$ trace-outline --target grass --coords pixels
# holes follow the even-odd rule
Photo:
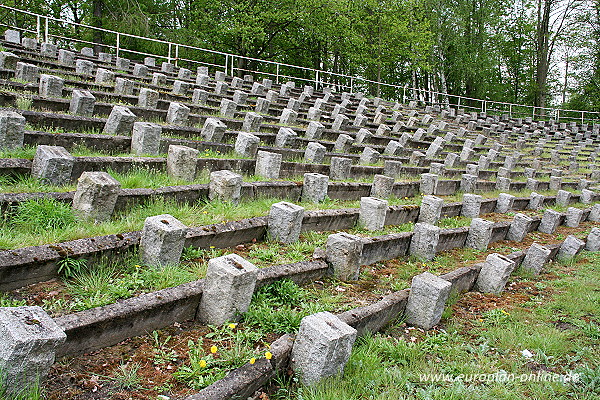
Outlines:
[[[379,334],[362,337],[357,341],[343,374],[328,379],[312,387],[300,386],[295,378],[279,377],[275,384],[280,387],[269,396],[273,399],[302,399],[306,400],[345,399],[594,399],[600,398],[600,361],[597,356],[600,346],[600,295],[597,278],[600,253],[594,252],[579,257],[574,267],[555,263],[549,280],[547,276],[525,279],[514,276],[513,281],[528,283],[543,290],[536,296],[544,299],[537,304],[515,300],[507,303],[511,295],[506,292],[497,299],[506,306],[487,304],[489,309],[469,315],[462,314],[443,321],[444,329],[423,333],[398,323]],[[534,381],[544,374],[548,378],[577,376],[577,381]]]

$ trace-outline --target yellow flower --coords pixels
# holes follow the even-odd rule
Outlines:
[[[272,358],[272,353],[268,351],[265,353],[265,357],[268,361],[269,360]]]
[[[249,362],[250,364],[254,364],[256,361],[257,360],[253,357],[254,358],[251,358]]]
[[[213,354],[217,353],[217,347],[213,345],[210,349],[211,353]]]
[[[141,268],[141,266],[139,265],[135,265],[135,268]]]
[[[201,361],[200,359],[199,365],[201,368],[205,368],[207,366],[207,362],[203,359]]]
[[[214,246],[209,246],[210,249],[214,249],[216,247]]]
[[[233,329],[237,326],[236,325],[235,323],[231,323],[227,326],[231,329]]]

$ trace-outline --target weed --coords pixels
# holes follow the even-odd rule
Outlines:
[[[0,292],[0,307],[14,307],[25,306],[27,301],[23,300],[18,300],[11,298],[8,294]]]
[[[30,98],[24,97],[19,95],[16,99],[15,104],[18,109],[25,110],[29,110],[32,108],[33,100]]]
[[[81,272],[87,265],[87,259],[78,259],[72,258],[67,256],[57,262],[58,268],[58,274],[66,278],[70,278]]]
[[[140,387],[141,378],[138,374],[139,369],[142,364],[135,362],[133,363],[123,364],[119,365],[113,373],[110,379],[116,383],[119,388],[124,389],[135,389]]]
[[[39,198],[41,199],[28,200],[19,204],[12,220],[13,223],[23,229],[38,233],[49,230],[56,230],[75,225],[76,221],[75,215],[69,205],[60,202],[52,198]]]

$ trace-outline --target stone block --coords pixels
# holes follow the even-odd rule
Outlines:
[[[128,107],[122,106],[113,106],[112,110],[104,126],[103,133],[107,134],[122,135],[130,135],[132,131],[135,121],[137,117]]]
[[[580,198],[580,202],[584,204],[589,204],[593,202],[595,195],[596,194],[592,191],[587,189],[583,189],[581,192]]]
[[[188,69],[184,68],[180,68],[178,71],[177,78],[183,80],[191,80],[192,75],[192,71]]]
[[[96,172],[86,171],[79,177],[76,191],[73,200],[73,208],[79,217],[97,223],[109,221],[113,213],[119,194],[121,187],[119,182],[106,172]]]
[[[31,172],[32,177],[38,179],[45,184],[59,186],[69,184],[70,182],[75,159],[64,147],[57,146],[38,145],[32,165]]]
[[[133,75],[140,78],[146,78],[148,74],[149,70],[147,66],[142,64],[136,63],[133,67]]]
[[[153,73],[152,74],[152,81],[151,81],[153,86],[158,86],[162,87],[167,86],[167,76],[161,73],[155,72]]]
[[[362,152],[359,159],[359,164],[364,165],[370,165],[375,164],[379,161],[380,155],[380,153],[370,147],[365,147]]]
[[[387,198],[391,196],[393,192],[394,181],[395,181],[393,177],[391,177],[379,174],[374,175],[373,183],[371,189],[370,196],[372,197]]]
[[[159,97],[159,93],[154,90],[146,88],[140,88],[138,100],[138,106],[141,107],[155,109],[157,108]]]
[[[357,335],[357,331],[329,312],[320,312],[303,318],[292,349],[292,367],[299,376],[302,384],[308,386],[313,385],[326,378],[341,374],[352,352],[352,347]]]
[[[500,193],[498,197],[495,209],[495,212],[500,213],[506,213],[513,208],[515,197],[515,196],[508,194],[504,193]]]
[[[94,57],[94,49],[91,47],[82,47],[80,51],[81,55],[88,57]]]
[[[551,176],[550,179],[549,185],[549,189],[552,191],[559,191],[562,185],[562,178],[557,176]]]
[[[399,142],[394,140],[390,140],[386,146],[384,150],[384,154],[394,156],[399,156],[404,149],[403,146],[401,146]]]
[[[192,84],[189,82],[184,81],[180,80],[175,80],[173,84],[173,88],[172,93],[175,95],[183,96],[187,96],[188,91],[192,88]]]
[[[572,207],[568,207],[565,219],[565,225],[568,227],[578,227],[579,225],[583,220],[583,215],[584,211],[580,209]]]
[[[347,130],[349,123],[349,118],[346,116],[341,114],[336,116],[332,125],[332,130],[337,131],[343,131]]]
[[[510,191],[511,179],[506,177],[497,177],[496,181],[495,190]]]
[[[75,53],[72,52],[67,50],[62,49],[58,49],[58,60],[60,64],[67,66],[73,66],[75,62]]]
[[[440,322],[452,285],[451,283],[428,272],[424,272],[413,277],[405,312],[407,323],[426,330],[430,329]]]
[[[243,181],[242,176],[231,171],[227,170],[222,170],[220,171],[214,171],[210,173],[209,194],[209,199],[212,200],[217,199],[221,201],[227,201],[235,203],[239,201],[241,194],[241,188]]]
[[[223,117],[228,118],[234,118],[237,108],[238,105],[233,101],[228,99],[222,98],[220,104],[220,113]]]
[[[93,76],[93,70],[95,65],[92,61],[80,59],[75,60],[75,73],[85,75],[89,76]]]
[[[307,146],[304,155],[304,159],[306,163],[319,164],[323,163],[326,151],[326,147],[316,142],[310,142]]]
[[[208,266],[198,313],[202,322],[213,325],[221,325],[229,321],[238,320],[243,313],[247,312],[255,289],[258,273],[258,268],[237,254],[231,254],[208,260]]]
[[[209,75],[203,74],[198,74],[196,78],[196,85],[203,86],[208,86],[210,79]]]
[[[80,90],[74,89],[72,92],[72,96],[70,104],[69,112],[72,114],[87,117],[92,117],[94,111],[95,101],[95,97],[88,91],[84,90]]]
[[[144,58],[144,65],[150,67],[155,67],[156,65],[156,59],[153,57],[149,57],[149,56]]]
[[[374,231],[383,229],[388,208],[388,201],[372,197],[361,197],[358,225],[363,228],[370,231]]]
[[[330,167],[329,174],[330,179],[335,180],[344,180],[349,178],[351,174],[352,159],[340,157],[331,157],[331,163]]]
[[[280,127],[275,138],[275,147],[294,147],[296,143],[297,135],[295,131],[290,128],[284,127]]]
[[[352,137],[346,134],[340,134],[336,140],[335,144],[334,145],[334,152],[348,153],[351,147],[354,140]]]
[[[3,387],[6,391],[7,398],[18,395],[21,390],[26,392],[31,388],[39,385],[40,381],[44,380],[55,361],[56,349],[66,341],[66,334],[46,312],[40,306],[23,306],[19,307],[0,307],[0,334],[2,338],[2,346],[0,346],[0,368],[3,372]]]
[[[201,133],[202,138],[206,141],[211,142],[222,142],[227,126],[224,122],[216,118],[211,117],[207,117],[204,123]]]
[[[9,29],[7,29],[4,34],[4,39],[6,42],[20,45],[21,43],[21,36],[20,31]]]
[[[533,210],[538,210],[543,207],[545,199],[545,196],[539,194],[534,192],[531,193],[531,194],[529,203],[527,208]]]
[[[589,251],[600,251],[600,228],[596,227],[593,227],[587,237],[586,242],[585,249]]]
[[[287,108],[283,110],[279,120],[279,123],[286,125],[295,125],[297,120],[298,114],[297,112],[291,109]]]
[[[423,259],[430,260],[434,258],[436,253],[436,249],[439,241],[440,228],[431,224],[425,223],[416,223],[414,226],[413,234],[410,245],[409,254]]]
[[[418,222],[428,223],[434,225],[438,222],[441,217],[442,210],[444,202],[441,198],[431,195],[427,195],[423,197],[421,204],[418,218]]]
[[[129,71],[131,62],[129,59],[120,57],[117,57],[116,60],[116,67],[117,69],[125,72]]]
[[[15,79],[27,82],[38,83],[40,75],[39,68],[37,65],[30,64],[21,62],[17,62],[16,66],[15,75]]]
[[[26,123],[26,119],[18,113],[11,111],[0,110],[0,150],[12,150],[23,147],[24,143],[24,128]]]
[[[159,154],[159,151],[162,129],[161,125],[145,122],[135,122],[133,125],[131,143],[131,153],[138,155],[142,155],[146,154],[151,155],[155,155]]]
[[[600,222],[600,204],[595,204],[591,209],[589,214],[588,216],[588,220],[594,222]]]
[[[284,243],[292,243],[298,241],[301,231],[304,213],[304,208],[300,206],[287,202],[280,202],[274,204],[271,206],[268,218],[268,234],[271,239]]]
[[[246,92],[239,90],[235,90],[233,96],[232,100],[237,104],[241,106],[245,106],[247,102],[248,95]]]
[[[163,214],[146,218],[141,235],[140,244],[140,254],[142,262],[147,265],[155,267],[178,264],[184,246],[187,228],[184,224],[169,214]]]
[[[319,203],[325,200],[327,196],[328,188],[329,176],[316,173],[304,173],[304,180],[302,190],[302,201],[305,202]]]
[[[7,51],[0,51],[0,68],[8,69],[11,70],[15,70],[19,57],[12,53]]]
[[[209,92],[205,90],[201,89],[194,89],[193,92],[192,99],[192,103],[197,104],[205,105],[208,104]]]
[[[305,137],[308,139],[316,140],[320,140],[324,131],[324,127],[321,123],[314,121],[310,121],[308,125],[305,133]]]
[[[195,179],[197,167],[197,162],[199,151],[196,149],[180,145],[169,145],[167,157],[167,172],[169,176],[186,181],[192,181]],[[135,131],[135,125],[134,127],[134,133]]]
[[[465,243],[465,247],[472,248],[483,251],[486,251],[492,237],[494,222],[485,220],[480,218],[473,218],[470,225],[468,235]]]
[[[507,234],[506,239],[512,241],[521,242],[526,236],[529,232],[531,226],[533,222],[533,219],[525,214],[517,213],[512,221]]]
[[[349,281],[358,279],[360,268],[360,263],[363,246],[363,243],[360,237],[343,232],[329,235],[326,244],[326,255],[328,263],[332,264],[334,278],[344,281]]]
[[[476,191],[478,178],[476,175],[466,174],[462,174],[461,177],[460,190],[467,193],[472,193]]]
[[[174,68],[175,68],[174,64],[167,62],[162,62],[161,65],[161,71],[167,73],[171,74],[174,72]]]
[[[271,107],[271,102],[264,98],[258,98],[256,101],[255,111],[256,113],[267,114],[269,113],[270,105]]]
[[[562,217],[562,214],[554,210],[550,209],[546,209],[542,217],[538,230],[543,233],[550,234],[554,233],[554,232],[559,225]]]
[[[262,116],[254,112],[247,112],[243,123],[242,130],[248,132],[258,132],[263,120]]]
[[[180,103],[175,102],[171,102],[168,109],[166,119],[167,124],[180,125],[187,125],[188,119],[190,112],[190,108]]]
[[[585,247],[586,243],[572,235],[568,235],[559,248],[557,255],[557,259],[568,259],[574,257]]]
[[[133,95],[134,89],[134,81],[125,78],[117,77],[115,80],[115,93],[117,94],[129,96]]]
[[[571,197],[571,193],[567,191],[563,190],[559,190],[556,195],[556,205],[565,207],[569,205],[570,203]]]
[[[257,154],[256,159],[255,174],[262,177],[269,179],[278,179],[280,174],[281,167],[282,161],[282,155],[278,153],[275,153],[264,151],[259,150]]]
[[[369,131],[367,129],[361,128],[358,132],[356,136],[356,143],[365,143],[369,141],[373,136],[373,134]]]
[[[515,262],[499,254],[494,253],[487,256],[486,261],[484,262],[475,284],[476,291],[477,290],[484,293],[489,293],[500,294],[504,289],[509,278],[515,267]]]
[[[95,83],[98,85],[111,85],[113,84],[115,80],[115,76],[114,72],[111,71],[103,68],[98,68],[96,71],[95,79]]]
[[[244,132],[240,132],[237,137],[234,147],[235,153],[244,157],[248,157],[252,158],[256,156],[260,139],[256,136],[250,133]]]
[[[461,211],[461,215],[465,217],[474,218],[479,216],[481,207],[482,200],[482,196],[471,194],[465,194],[463,197],[463,205]]]
[[[439,180],[438,175],[429,173],[424,173],[426,174],[421,174],[420,187],[420,192],[425,195],[433,195],[436,193]]]
[[[447,168],[453,168],[458,160],[459,158],[459,156],[457,154],[453,153],[448,153],[446,156],[444,163],[444,167]]]
[[[533,243],[529,248],[523,261],[521,265],[521,268],[534,274],[535,275],[539,275],[544,265],[549,259],[551,252],[551,250],[537,243]]]

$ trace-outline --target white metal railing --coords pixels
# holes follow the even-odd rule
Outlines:
[[[332,86],[339,90],[348,90],[352,92],[358,87],[369,85],[391,88],[398,94],[396,98],[404,103],[415,100],[430,104],[444,105],[443,99],[447,99],[451,105],[485,113],[507,114],[511,117],[530,117],[534,120],[550,118],[557,120],[571,120],[583,123],[587,121],[594,123],[600,121],[600,113],[580,110],[570,110],[554,108],[544,108],[526,105],[472,98],[433,91],[421,88],[414,88],[370,80],[359,76],[354,76],[267,60],[237,55],[229,53],[115,31],[96,27],[46,15],[42,15],[0,4],[0,9],[31,18],[29,25],[16,26],[5,23],[6,18],[0,19],[0,26],[25,32],[36,36],[39,41],[49,42],[53,40],[68,45],[73,42],[89,45],[98,45],[114,51],[118,58],[124,53],[161,58],[177,66],[180,61],[191,65],[197,64],[220,69],[233,76],[238,72],[255,74],[273,78],[276,83],[291,79],[314,84],[318,87]],[[81,28],[113,35],[115,44],[97,43],[70,36],[62,36],[56,27],[53,31],[52,23],[57,24],[63,29],[70,27],[74,29]],[[163,54],[132,49],[123,44],[123,39],[135,39],[166,46]],[[211,55],[223,59],[220,63],[180,56],[181,51],[190,51],[199,56]],[[236,61],[241,59],[256,63],[257,70],[236,67]],[[290,75],[294,71],[310,76],[310,78]],[[282,69],[287,69],[291,72],[286,74]],[[262,71],[259,67],[265,67]]]

